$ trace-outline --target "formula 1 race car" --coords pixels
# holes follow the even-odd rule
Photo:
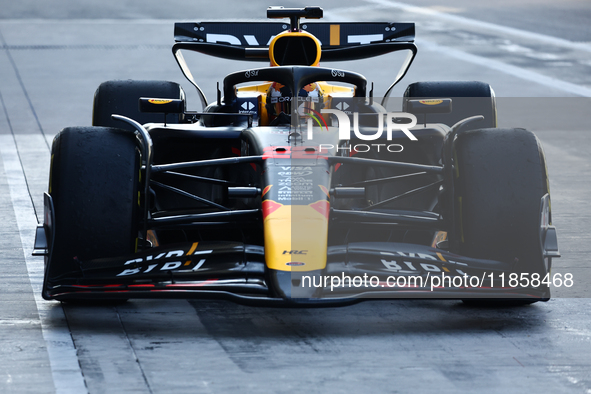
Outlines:
[[[196,88],[204,107],[201,112],[187,111],[185,93],[179,84],[165,81],[114,80],[102,83],[95,93],[92,127],[66,127],[53,139],[49,188],[44,200],[44,224],[38,227],[34,254],[45,256],[44,299],[66,300],[150,298],[215,298],[256,305],[336,305],[377,298],[452,298],[466,300],[500,299],[526,303],[549,299],[551,259],[559,256],[555,229],[551,224],[549,188],[544,154],[538,139],[526,129],[497,129],[495,96],[489,85],[481,82],[415,82],[405,90],[401,108],[390,109],[388,98],[394,85],[403,78],[417,53],[413,23],[300,23],[300,19],[321,19],[324,11],[318,7],[295,8],[269,7],[267,18],[288,18],[291,22],[222,22],[176,23],[173,53],[184,75]],[[189,70],[182,51],[192,51],[225,59],[266,62],[265,66],[227,74],[214,102],[209,104]],[[383,100],[375,97],[364,76],[354,72],[318,66],[320,61],[333,62],[362,59],[404,50],[408,55]]]

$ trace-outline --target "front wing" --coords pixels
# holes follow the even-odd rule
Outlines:
[[[328,248],[326,269],[313,271],[272,271],[265,267],[264,247],[230,242],[196,242],[156,248],[126,256],[78,262],[79,270],[56,278],[45,278],[42,297],[55,300],[84,299],[170,298],[194,298],[225,299],[245,304],[276,306],[315,306],[349,304],[365,299],[421,298],[437,299],[494,298],[536,300],[546,301],[550,298],[549,287],[539,281],[529,281],[526,287],[522,281],[514,280],[517,271],[513,264],[490,260],[476,259],[456,255],[440,249],[416,244],[376,242],[352,243]]]

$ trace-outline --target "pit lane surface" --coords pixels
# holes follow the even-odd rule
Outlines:
[[[427,0],[414,3],[419,9],[393,1],[342,2],[338,8],[322,2],[328,20],[365,20],[416,21],[420,56],[393,96],[400,96],[406,84],[419,80],[458,79],[487,81],[500,97],[544,97],[525,100],[541,113],[557,112],[553,117],[529,118],[526,126],[536,132],[544,144],[550,173],[554,217],[563,258],[554,261],[554,272],[574,273],[575,287],[553,289],[554,300],[528,307],[499,309],[467,307],[457,301],[372,301],[344,308],[286,310],[246,307],[224,302],[141,300],[118,306],[84,306],[42,301],[38,295],[43,261],[30,256],[35,215],[41,219],[42,195],[47,186],[49,148],[53,135],[63,127],[90,124],[92,95],[100,82],[110,79],[166,79],[181,82],[189,94],[189,109],[198,109],[198,101],[189,84],[185,82],[170,53],[173,21],[264,17],[266,2],[209,5],[204,2],[143,2],[141,11],[122,2],[80,3],[66,0],[42,9],[34,1],[7,2],[0,7],[0,155],[0,233],[0,259],[2,279],[0,286],[0,392],[153,392],[225,392],[229,391],[324,392],[347,392],[373,389],[391,392],[591,392],[591,336],[588,301],[591,278],[588,262],[591,241],[587,224],[591,215],[588,202],[591,162],[588,151],[591,146],[587,111],[591,87],[591,33],[588,26],[589,5],[570,1],[557,12],[547,0],[511,2],[490,10],[462,1],[439,3]],[[198,80],[211,98],[215,84],[225,73],[245,67],[212,60],[200,67]],[[375,80],[378,96],[396,71],[383,62],[368,63],[357,69],[352,62],[339,67],[360,71]],[[507,99],[502,99],[499,117],[502,126],[523,120]]]

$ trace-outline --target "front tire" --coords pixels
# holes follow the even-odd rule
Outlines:
[[[100,127],[77,127],[63,129],[55,138],[52,145],[49,193],[52,198],[54,207],[53,244],[46,269],[46,279],[49,283],[66,278],[79,278],[78,261],[82,261],[119,256],[135,252],[137,243],[138,231],[140,158],[133,133],[120,129]]]
[[[515,273],[539,274],[541,279],[550,271],[549,262],[544,257],[540,234],[540,222],[541,200],[549,191],[544,154],[539,141],[534,134],[524,129],[478,129],[458,133],[453,146],[453,161],[454,165],[453,184],[454,192],[453,199],[454,223],[450,238],[450,251],[468,257],[496,260],[513,264]],[[550,292],[547,286],[540,285],[545,291],[548,299]]]

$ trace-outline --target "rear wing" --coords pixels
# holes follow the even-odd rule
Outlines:
[[[197,23],[176,23],[174,33],[176,43],[173,47],[173,52],[183,49],[195,51],[212,56],[234,60],[269,61],[268,47],[273,37],[289,28],[289,24],[278,22],[201,22]],[[410,50],[416,54],[416,47],[414,43],[415,27],[414,23],[393,23],[381,22],[373,23],[306,23],[301,26],[302,30],[314,35],[321,42],[322,52],[322,61],[336,61],[355,60],[382,55],[390,52],[402,50]]]
[[[289,29],[289,23],[275,22],[200,22],[196,23],[176,23],[174,33],[176,42],[199,42],[224,44],[248,48],[264,48],[268,47],[272,38],[282,32]],[[306,23],[301,25],[301,29],[315,36],[321,43],[323,50],[332,48],[347,47],[366,44],[397,42],[413,42],[415,34],[415,23],[396,23],[378,22],[374,23],[352,22],[350,23]]]
[[[176,42],[173,46],[172,51],[181,69],[187,78],[197,89],[201,96],[204,107],[206,102],[205,97],[195,82],[182,55],[181,50],[189,50],[224,59],[269,62],[269,46],[273,38],[280,33],[290,29],[290,24],[283,22],[183,22],[175,24],[174,34]],[[396,79],[388,90],[388,94],[394,85],[405,75],[417,52],[417,48],[414,43],[415,31],[415,23],[361,22],[333,23],[301,23],[300,29],[313,35],[321,42],[321,61],[342,61],[363,59],[382,55],[392,52],[404,50],[410,51]]]

